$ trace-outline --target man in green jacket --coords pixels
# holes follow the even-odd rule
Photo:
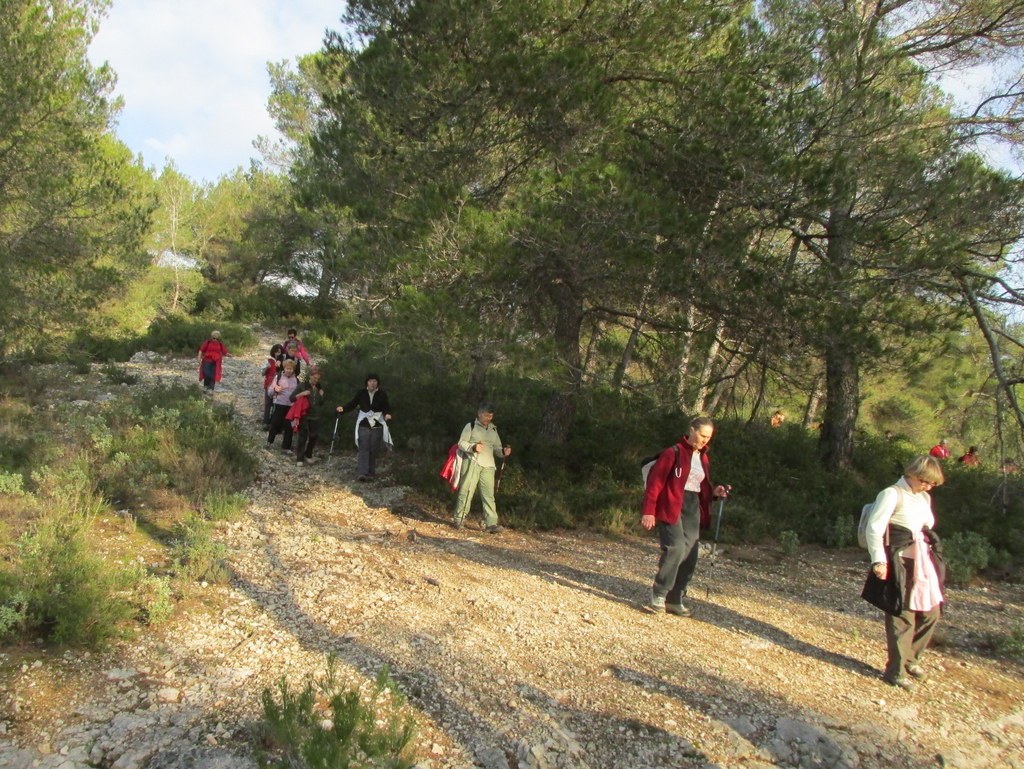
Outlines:
[[[483,510],[485,532],[495,534],[503,529],[498,523],[495,501],[495,481],[497,462],[511,455],[511,448],[502,444],[493,421],[493,406],[488,403],[481,403],[478,409],[476,420],[463,429],[458,444],[463,455],[462,472],[454,514],[454,528],[461,528],[470,509],[474,492],[478,487]]]

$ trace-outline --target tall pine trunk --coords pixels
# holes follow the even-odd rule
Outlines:
[[[548,400],[538,434],[539,442],[551,445],[563,445],[567,439],[575,416],[582,375],[580,344],[583,314],[581,302],[573,288],[564,282],[559,282],[548,287],[556,308],[555,326],[553,330],[553,338],[558,358],[562,364],[563,374],[560,381],[556,381],[556,390]]]

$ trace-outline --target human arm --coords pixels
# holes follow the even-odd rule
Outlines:
[[[670,479],[677,461],[677,452],[672,446],[662,452],[648,473],[647,482],[641,508],[641,526],[648,530],[654,527],[656,522],[657,504]]]
[[[461,433],[458,441],[459,449],[465,453],[475,452],[476,450],[475,444],[471,443],[472,435],[472,423],[467,423],[464,427]]]
[[[341,413],[351,410],[360,405],[360,394],[358,391],[355,396],[348,402],[342,405],[336,406],[336,412]]]
[[[872,509],[869,515],[865,531],[865,537],[870,560],[872,564],[872,569],[879,578],[885,579],[887,575],[887,558],[884,541],[887,528],[899,501],[899,491],[894,487],[890,486],[880,492],[877,496]]]

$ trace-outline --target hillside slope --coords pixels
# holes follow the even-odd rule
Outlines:
[[[389,479],[390,456],[378,483],[356,483],[350,422],[344,422],[332,462],[302,468],[281,451],[263,452],[249,515],[217,532],[229,548],[233,580],[229,586],[204,586],[171,623],[101,655],[30,648],[0,654],[0,767],[245,768],[257,766],[251,727],[260,719],[259,693],[283,677],[294,683],[324,671],[329,654],[336,657],[341,678],[366,689],[385,665],[405,693],[418,725],[416,745],[420,769],[532,767],[647,769],[678,767],[1024,767],[1024,668],[980,654],[988,633],[1024,622],[1024,590],[1002,585],[949,591],[948,615],[926,663],[933,677],[910,695],[880,682],[884,642],[880,615],[858,598],[864,566],[861,552],[808,549],[789,559],[767,548],[735,548],[700,563],[692,592],[693,619],[649,615],[640,610],[657,558],[656,543],[646,536],[617,540],[582,532],[483,534],[478,516],[462,531]],[[262,352],[228,359],[216,400],[231,402],[256,451],[262,445],[258,395]],[[140,362],[129,365],[143,380],[195,380],[194,361]],[[333,390],[339,402],[351,393],[348,385]],[[401,403],[396,403],[395,431],[401,431]]]

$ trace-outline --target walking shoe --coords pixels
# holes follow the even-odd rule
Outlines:
[[[452,525],[454,529],[462,529],[464,525],[463,521],[461,520],[455,520]]]
[[[908,692],[912,692],[915,687],[915,683],[907,677],[901,675],[896,677],[886,676],[882,679],[889,685],[903,689]]]
[[[658,614],[666,612],[666,604],[664,596],[659,596],[652,594],[648,602],[643,607],[646,611]]]
[[[305,458],[305,462],[307,465],[311,465],[315,464],[319,462],[319,459],[315,457],[306,456]]]
[[[669,614],[682,617],[690,617],[692,614],[691,610],[681,602],[677,604],[665,603],[665,611]]]
[[[927,679],[927,673],[920,665],[911,665],[906,668],[907,674],[916,679],[922,682]]]
[[[486,527],[484,532],[491,534],[496,534],[502,531],[503,527],[499,524],[495,524]]]

